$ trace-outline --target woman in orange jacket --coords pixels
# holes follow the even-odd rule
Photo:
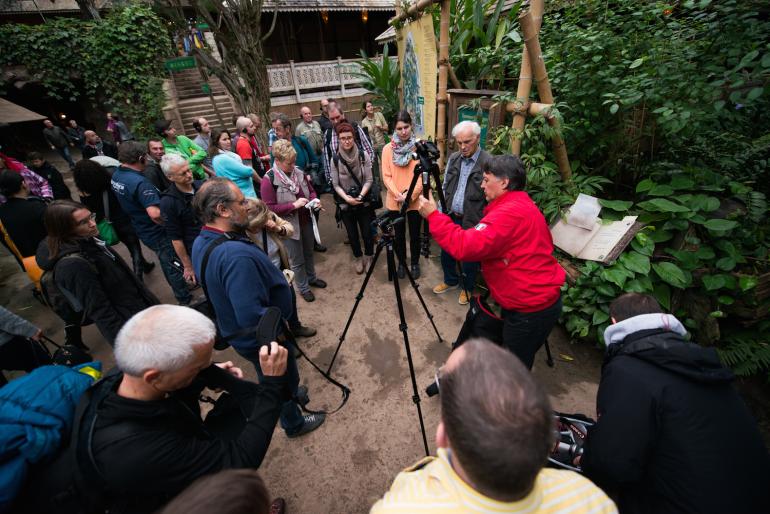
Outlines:
[[[410,115],[405,109],[397,114],[395,129],[391,142],[384,146],[382,153],[382,179],[387,191],[386,202],[386,207],[394,218],[398,216],[399,211],[406,200],[406,194],[414,176],[414,171],[417,161],[412,159],[412,154],[415,150],[416,139],[412,131],[412,120]],[[418,180],[409,202],[406,221],[396,225],[394,247],[399,262],[397,273],[399,278],[405,278],[406,248],[406,225],[408,225],[410,236],[410,252],[411,274],[416,280],[420,275],[419,259],[420,255],[420,231],[422,219],[417,211],[418,205],[417,201],[422,191],[422,183]]]

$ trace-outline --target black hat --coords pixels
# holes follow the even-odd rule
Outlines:
[[[170,127],[172,121],[163,119],[160,119],[155,122],[154,126],[157,133],[162,136],[166,130]]]

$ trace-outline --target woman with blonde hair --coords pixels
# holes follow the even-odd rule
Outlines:
[[[291,223],[294,233],[284,241],[289,254],[292,270],[295,274],[295,284],[300,294],[307,302],[315,301],[315,296],[309,287],[326,288],[326,282],[316,276],[313,251],[315,241],[311,210],[306,207],[310,202],[315,211],[322,208],[311,182],[301,169],[295,166],[297,154],[291,143],[283,139],[275,142],[272,149],[274,165],[261,182],[261,195],[268,208]]]
[[[293,236],[294,230],[291,223],[281,218],[271,211],[263,201],[258,199],[248,198],[248,227],[246,231],[249,238],[258,246],[263,249],[275,266],[284,273],[289,284],[293,282],[294,274],[290,267],[289,256],[281,240]],[[302,325],[298,317],[296,305],[296,296],[293,288],[291,288],[293,313],[288,321],[294,336],[311,337],[316,334],[317,330]]]

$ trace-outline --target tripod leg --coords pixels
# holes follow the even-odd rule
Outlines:
[[[327,370],[326,373],[330,374],[339,351],[349,329],[360,302],[363,298],[365,290],[376,266],[377,261],[382,251],[384,245],[381,241],[378,245],[361,287],[356,297],[355,303],[348,318],[343,332],[339,338],[339,341]]]
[[[548,340],[546,337],[545,345],[544,343],[547,356],[546,362],[549,367],[554,367],[554,361],[551,352]]]
[[[430,312],[419,290],[419,286],[414,279],[409,269],[405,267],[406,274],[409,279],[410,283],[418,298],[426,315],[430,322],[437,336],[439,344],[444,342],[435,324],[433,315]]]
[[[423,417],[421,409],[420,399],[408,336],[408,329],[397,274],[394,273],[393,283],[397,302],[400,322],[399,328],[403,336],[405,348],[413,390],[413,395],[412,399],[417,409],[425,452],[428,457],[430,454]],[[395,270],[395,260],[393,252],[392,245],[389,245],[387,251],[388,267]],[[413,286],[414,282],[412,278]]]

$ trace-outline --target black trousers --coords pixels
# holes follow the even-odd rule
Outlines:
[[[542,345],[546,342],[547,338],[562,312],[562,301],[560,297],[554,304],[538,312],[526,313],[504,310],[502,311],[504,323],[503,328],[503,345],[519,358],[528,369],[532,368],[535,355]]]
[[[354,257],[358,258],[362,256],[361,242],[361,238],[363,238],[364,247],[363,254],[369,256],[373,255],[373,237],[371,227],[373,216],[371,208],[360,206],[356,208],[349,207],[341,211],[341,216],[347,232],[348,237]]]
[[[408,224],[410,244],[410,263],[413,265],[418,264],[420,256],[420,235],[423,220],[418,211],[407,211],[405,223],[400,223],[395,226],[395,232],[394,249],[399,262],[406,265],[406,230]],[[400,211],[389,211],[391,217],[394,218],[398,217]]]
[[[51,364],[51,359],[40,343],[18,336],[14,336],[11,340],[4,344],[0,345],[0,369],[5,370],[21,370],[29,372],[40,366]],[[1,372],[0,375],[0,386],[8,382]]]

